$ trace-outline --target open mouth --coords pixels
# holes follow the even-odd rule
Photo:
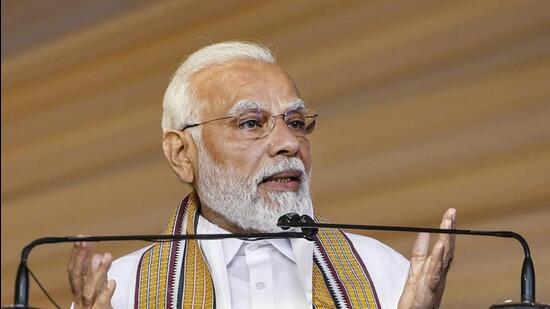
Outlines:
[[[301,172],[297,171],[287,171],[283,172],[277,173],[263,179],[260,184],[265,186],[269,189],[276,190],[296,190],[299,188],[301,180]]]

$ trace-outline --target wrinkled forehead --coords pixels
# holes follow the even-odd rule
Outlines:
[[[228,114],[236,115],[244,111],[251,110],[264,110],[269,112],[275,114],[283,113],[290,110],[302,110],[306,108],[305,104],[303,100],[299,98],[296,98],[289,101],[281,101],[276,104],[263,102],[256,100],[244,99],[237,102],[229,109]]]
[[[256,61],[235,61],[230,63],[217,66],[197,74],[193,81],[199,98],[207,105],[204,116],[218,116],[239,109],[250,107],[263,109],[272,113],[281,113],[288,109],[303,103],[299,98],[298,91],[289,75],[279,66],[275,64]]]

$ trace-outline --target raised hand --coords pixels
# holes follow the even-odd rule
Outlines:
[[[74,245],[70,258],[68,266],[68,275],[73,297],[73,304],[75,309],[87,309],[91,308],[95,309],[112,308],[111,303],[111,299],[114,293],[116,284],[114,280],[107,280],[107,272],[111,265],[112,261],[112,257],[110,253],[100,254],[92,254],[92,243],[88,242],[79,242]]]
[[[399,302],[398,309],[435,309],[439,308],[445,287],[446,277],[454,254],[455,242],[455,235],[445,234],[440,234],[439,238],[435,244],[429,256],[430,235],[427,233],[420,233],[417,238],[413,247],[409,275]],[[441,222],[441,228],[450,229],[455,228],[456,210],[451,208],[446,211]]]

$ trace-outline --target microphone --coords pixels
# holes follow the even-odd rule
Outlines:
[[[508,303],[491,305],[490,309],[550,309],[550,305],[544,304],[536,303],[535,298],[535,271],[528,243],[525,238],[516,232],[508,231],[488,231],[457,229],[426,228],[418,227],[389,226],[373,225],[338,224],[320,223],[315,222],[312,218],[306,215],[301,216],[295,213],[289,213],[279,217],[277,225],[285,230],[292,227],[297,228],[302,228],[302,232],[310,237],[315,236],[318,228],[347,229],[365,230],[388,231],[413,232],[438,233],[460,235],[467,235],[488,236],[506,238],[513,238],[520,242],[525,255],[522,268],[521,277],[521,303]]]
[[[265,239],[290,238],[301,238],[313,240],[313,236],[309,233],[299,232],[281,232],[279,233],[248,233],[226,234],[198,234],[176,235],[134,235],[112,236],[97,236],[77,237],[73,236],[63,237],[47,237],[36,239],[24,247],[21,253],[21,257],[16,276],[15,285],[14,305],[8,306],[2,306],[2,309],[13,308],[33,308],[28,306],[29,286],[29,270],[27,264],[29,255],[32,249],[38,245],[60,243],[70,243],[88,241],[100,242],[101,241],[136,241],[159,242],[166,242],[186,240],[211,240],[233,238],[238,238],[253,241]]]

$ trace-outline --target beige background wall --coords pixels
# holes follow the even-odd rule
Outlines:
[[[458,209],[459,228],[515,230],[529,239],[537,268],[539,300],[550,302],[550,1],[514,0],[477,1],[128,1],[12,1],[2,1],[2,263],[2,305],[12,301],[13,282],[20,249],[34,238],[57,235],[159,233],[168,215],[190,188],[178,183],[163,159],[159,144],[161,99],[171,73],[188,54],[208,43],[231,39],[253,40],[269,45],[297,83],[305,100],[321,113],[318,129],[312,136],[314,164],[313,189],[317,211],[334,222],[427,226],[437,226],[442,212],[450,206]],[[456,257],[449,279],[443,308],[486,308],[495,301],[519,297],[520,246],[511,240],[460,237]],[[70,249],[68,244],[37,248],[31,256],[30,267],[63,306],[70,304],[65,267]],[[408,256],[413,237],[402,234],[370,233]],[[144,244],[102,245],[102,249],[119,255]],[[52,307],[33,284],[30,304],[47,308]]]

